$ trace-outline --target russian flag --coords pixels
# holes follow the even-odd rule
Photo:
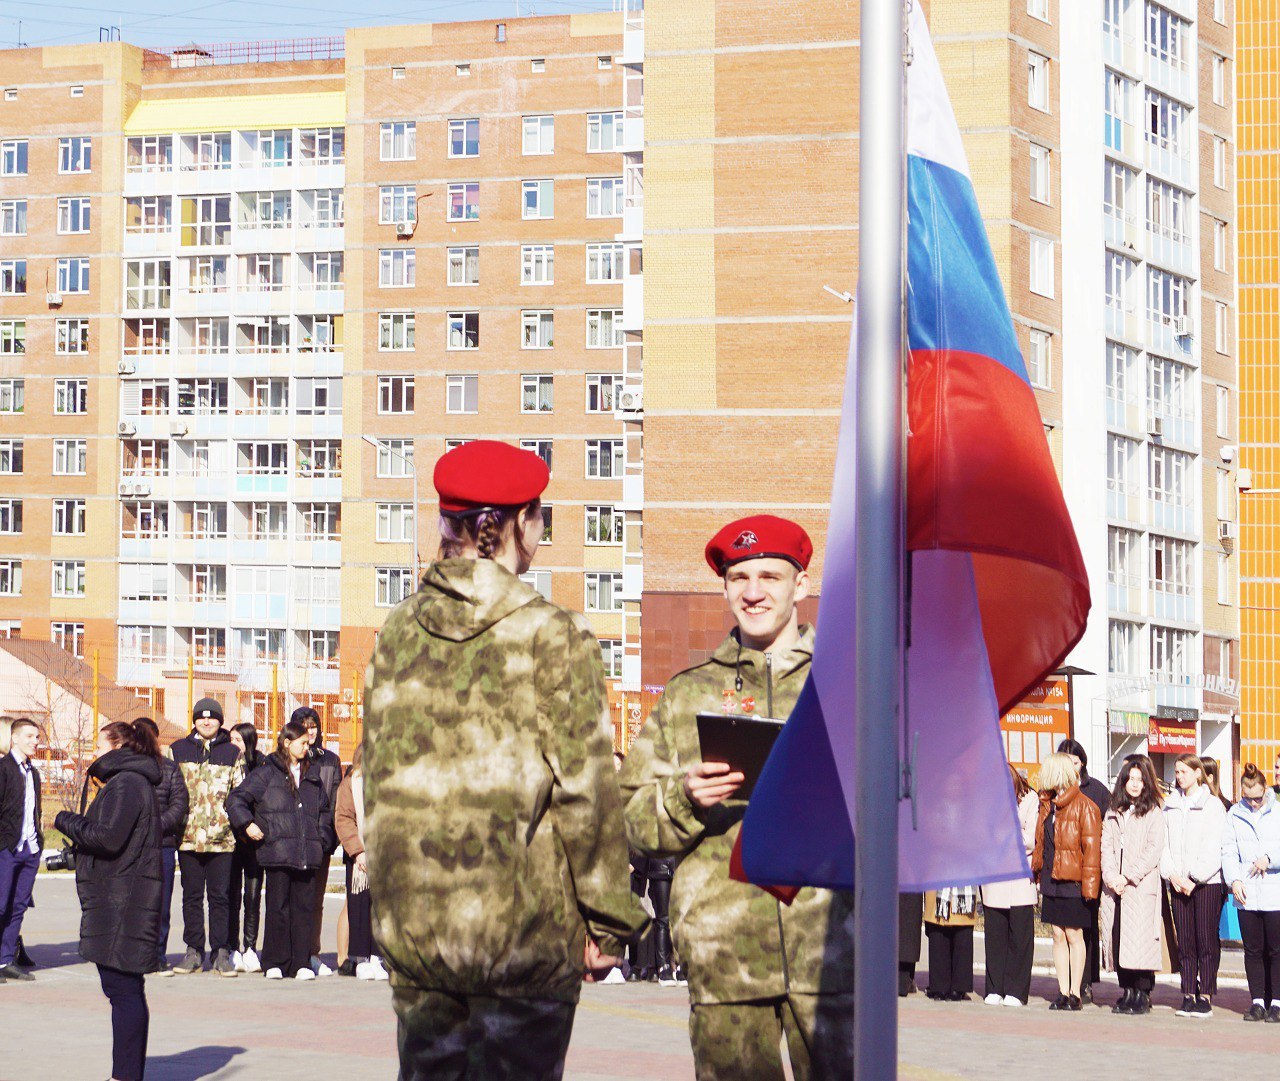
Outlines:
[[[906,540],[910,563],[910,641],[905,656],[907,745],[914,764],[916,799],[885,811],[899,814],[900,890],[919,890],[1029,876],[999,729],[999,716],[1063,661],[1083,633],[1090,602],[1087,578],[976,200],[960,136],[919,4],[911,6],[907,97],[908,329],[909,340]],[[753,792],[740,835],[741,869],[749,881],[768,885],[853,887],[854,609],[855,363],[851,345],[835,471],[815,656],[809,679]]]

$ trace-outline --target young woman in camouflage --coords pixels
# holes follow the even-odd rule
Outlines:
[[[549,602],[522,580],[543,531],[540,498],[550,476],[537,455],[503,444],[478,440],[446,453],[434,471],[442,512],[440,557],[428,566],[417,592],[392,611],[380,634],[367,677],[364,726],[365,834],[376,943],[391,973],[403,1081],[554,1079],[560,1078],[585,969],[606,973],[645,917],[629,888],[621,800],[611,756],[599,646],[581,618]]]

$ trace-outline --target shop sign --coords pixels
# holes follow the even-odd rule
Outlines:
[[[1197,727],[1195,721],[1161,716],[1150,718],[1148,753],[1172,754],[1176,755],[1197,753]]]
[[[1148,713],[1138,711],[1108,710],[1109,729],[1112,733],[1145,737],[1149,734],[1150,722],[1150,717]]]
[[[1053,678],[1041,682],[1017,705],[1001,718],[1000,722],[1007,758],[1014,767],[1025,774],[1034,786],[1038,777],[1040,763],[1053,752],[1061,741],[1071,736],[1071,715],[1067,679]]]

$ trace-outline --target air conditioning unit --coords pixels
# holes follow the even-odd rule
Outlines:
[[[119,494],[122,496],[128,496],[132,494],[134,485],[132,481],[121,481],[118,486]]]
[[[169,430],[172,437],[186,436],[189,430],[189,426],[187,421],[171,421]]]
[[[46,302],[49,307],[58,307],[62,305],[63,301],[63,295],[58,292],[48,292],[46,295]]]
[[[118,425],[117,431],[119,436],[126,437],[130,437],[135,435],[137,430],[136,425],[130,421],[121,421]]]
[[[1161,438],[1163,435],[1163,418],[1159,417],[1154,417],[1150,419],[1148,427],[1148,434],[1154,438]]]
[[[1237,488],[1242,491],[1247,491],[1251,490],[1253,486],[1251,469],[1245,468],[1239,468],[1237,471]]]
[[[643,411],[643,387],[633,387],[621,389],[618,394],[618,400],[617,411],[625,413],[639,413]]]
[[[1192,317],[1185,315],[1175,316],[1172,322],[1174,333],[1176,337],[1183,338],[1191,337],[1194,331]]]
[[[119,374],[126,375],[133,374],[136,370],[136,366],[132,361],[122,360],[118,362],[117,370]]]
[[[407,239],[412,237],[416,226],[416,222],[410,221],[402,221],[395,224],[397,239]]]
[[[132,487],[132,495],[145,497],[151,495],[151,487],[149,483],[144,481],[135,481]]]
[[[1219,540],[1234,540],[1237,534],[1237,523],[1230,521],[1219,521]]]

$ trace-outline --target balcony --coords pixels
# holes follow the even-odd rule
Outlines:
[[[188,595],[175,600],[172,605],[171,622],[178,625],[213,626],[226,623],[228,615],[228,603],[225,595],[218,596],[196,597]]]
[[[1164,179],[1184,188],[1194,186],[1194,172],[1191,158],[1178,147],[1160,140],[1153,136],[1148,136],[1146,146],[1146,165],[1149,170]]]
[[[1143,520],[1143,511],[1144,497],[1132,488],[1108,480],[1107,503],[1108,519],[1129,524],[1140,525]]]
[[[1122,249],[1135,256],[1139,255],[1138,244],[1141,236],[1136,215],[1122,210],[1116,207],[1104,205],[1104,236],[1106,244],[1117,249]]]
[[[1164,407],[1163,403],[1149,401],[1147,431],[1153,435],[1158,435],[1163,444],[1194,452],[1198,451],[1200,444],[1200,433],[1193,414],[1185,411],[1172,411]]]
[[[1160,682],[1163,674],[1152,672],[1152,684],[1154,700],[1157,711],[1161,708],[1201,709],[1202,691],[1194,685],[1192,677],[1182,677],[1183,682]]]
[[[1188,104],[1194,104],[1194,83],[1189,64],[1176,64],[1152,54],[1149,50],[1145,50],[1145,78],[1149,86],[1171,97]]]
[[[293,309],[294,293],[286,282],[248,282],[236,290],[231,299],[231,310],[238,316],[253,316],[286,315]]]
[[[190,468],[175,470],[171,485],[171,494],[172,498],[182,501],[227,499],[228,472],[222,469],[197,470]]]
[[[1141,323],[1136,312],[1106,303],[1105,308],[1105,323],[1107,336],[1124,343],[1141,347],[1142,341]]]
[[[1198,534],[1200,524],[1194,507],[1190,505],[1172,503],[1157,499],[1146,499],[1146,523],[1150,528],[1163,533],[1170,533],[1185,536],[1193,536]]]
[[[1136,78],[1139,71],[1139,48],[1137,40],[1133,35],[1123,34],[1117,26],[1104,23],[1103,30],[1103,50],[1104,62],[1117,69]]]
[[[226,315],[230,312],[232,295],[226,284],[220,285],[198,285],[174,289],[172,297],[172,313],[178,317],[190,317],[206,315]]]
[[[1175,592],[1164,583],[1153,581],[1149,594],[1151,616],[1156,619],[1181,623],[1193,623],[1196,618],[1196,606],[1194,597],[1189,590],[1184,593]]]
[[[618,146],[618,150],[624,153],[641,153],[644,148],[644,118],[642,112],[636,110],[637,115],[633,115],[629,112],[624,118],[621,144]]]
[[[138,600],[121,598],[118,605],[117,622],[125,624],[148,625],[158,625],[168,622],[169,601],[165,599]]]
[[[236,472],[233,489],[236,499],[286,498],[289,486],[289,476],[284,473],[266,473]]]
[[[624,206],[620,231],[616,236],[617,240],[638,242],[642,239],[644,218],[643,207],[643,201],[634,203],[629,202]]]
[[[230,541],[230,562],[241,563],[263,563],[284,565],[289,563],[289,542],[283,537],[272,539],[255,539],[237,536]],[[271,618],[283,619],[283,610],[284,598],[280,596],[281,616]],[[239,598],[238,602],[252,600],[252,597]]]
[[[1128,615],[1139,619],[1143,617],[1142,603],[1143,595],[1142,583],[1136,575],[1108,571],[1108,612],[1118,615]]]
[[[339,502],[342,498],[342,480],[340,475],[304,475],[299,473],[292,482],[291,498],[300,502]]]
[[[1147,233],[1148,251],[1148,259],[1164,268],[1185,276],[1199,275],[1193,259],[1191,238],[1148,223]]]
[[[643,510],[644,492],[644,478],[642,472],[624,474],[622,481],[622,499],[618,506],[618,510]]]
[[[339,629],[341,624],[341,615],[340,604],[312,603],[304,601],[295,601],[290,607],[290,624],[296,627],[305,627],[315,629]]]
[[[1139,133],[1135,125],[1111,113],[1104,113],[1104,143],[1108,151],[1130,164],[1139,165],[1142,159],[1142,145]]]
[[[1142,408],[1137,400],[1116,397],[1109,388],[1107,398],[1107,425],[1113,430],[1134,434],[1142,433],[1145,429]]]
[[[188,532],[176,534],[170,545],[168,556],[175,563],[225,564],[229,562],[230,544],[226,533],[202,533]],[[195,626],[201,621],[192,621]],[[181,622],[175,615],[175,622]],[[211,620],[213,624],[221,620]]]
[[[643,330],[644,308],[644,275],[628,273],[623,278],[623,307],[621,323],[623,331],[639,331]]]
[[[624,34],[623,50],[619,60],[619,64],[632,66],[644,63],[644,32],[643,23],[641,19],[638,25],[633,25],[629,19]]]
[[[343,223],[307,221],[300,221],[296,224],[293,240],[297,251],[304,252],[327,251],[340,251],[345,247]]]
[[[129,228],[124,232],[123,253],[125,257],[151,257],[168,254],[173,250],[174,237],[172,225]]]
[[[341,561],[341,541],[339,537],[313,539],[297,539],[292,544],[292,563],[303,565],[339,565]]]
[[[1176,321],[1176,317],[1167,316],[1158,312],[1149,312],[1147,323],[1147,349],[1168,357],[1190,362],[1194,357],[1194,328],[1188,325],[1180,326]],[[1181,333],[1185,328],[1193,332]]]

